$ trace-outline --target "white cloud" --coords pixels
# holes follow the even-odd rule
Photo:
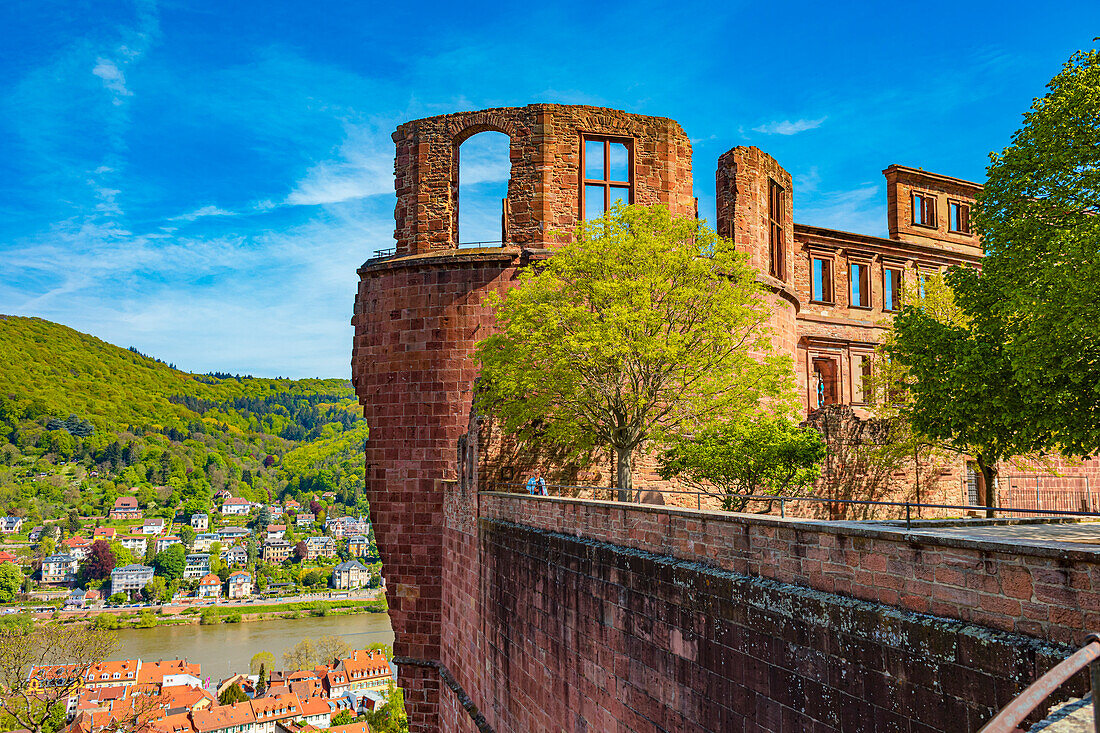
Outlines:
[[[202,218],[209,217],[236,216],[236,212],[220,208],[214,205],[206,205],[188,213],[169,218],[172,221],[195,221]]]
[[[105,88],[114,93],[113,104],[122,105],[122,97],[127,97],[133,94],[126,86],[125,77],[122,71],[113,61],[100,57],[93,68],[92,73],[101,79]]]
[[[793,121],[787,120],[770,122],[753,128],[754,131],[765,134],[776,134],[788,136],[809,130],[815,129],[821,126],[827,118],[826,116],[816,119],[801,119]]]
[[[796,198],[794,212],[796,221],[803,224],[874,236],[886,236],[886,207],[881,185],[868,182],[855,189],[842,191],[828,191],[820,193],[801,191],[796,187],[794,193]]]
[[[338,158],[319,162],[311,167],[286,198],[285,203],[291,205],[317,205],[337,203],[393,191],[393,145],[389,136],[372,126],[347,126],[345,138],[340,147]]]

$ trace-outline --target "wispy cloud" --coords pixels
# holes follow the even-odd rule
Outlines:
[[[170,218],[171,221],[184,221],[191,222],[208,217],[214,217],[233,216],[238,215],[234,211],[223,209],[214,205],[205,205],[187,213],[176,216]]]
[[[817,192],[800,192],[799,187],[795,187],[795,220],[805,224],[876,236],[886,236],[886,216],[881,184],[867,182],[854,189],[848,190]],[[809,198],[808,202],[802,204],[803,198]]]
[[[292,205],[316,205],[337,203],[393,191],[393,144],[387,135],[372,125],[346,126],[346,134],[336,158],[319,162],[311,167],[286,198],[286,203]]]
[[[826,121],[827,117],[825,116],[815,119],[806,119],[775,121],[764,124],[753,128],[753,131],[764,134],[775,134],[787,136],[818,128]]]
[[[113,104],[120,106],[123,102],[122,97],[128,97],[134,95],[126,86],[124,74],[115,62],[101,57],[96,60],[95,65],[92,70],[92,74],[100,78],[103,82],[104,87],[114,94]]]

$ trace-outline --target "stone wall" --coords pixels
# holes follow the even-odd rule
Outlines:
[[[446,731],[882,731],[977,731],[998,709],[1071,650],[1051,638],[1079,643],[1083,628],[1100,620],[1097,555],[934,538],[850,525],[490,493],[468,494],[457,481],[445,488],[445,520],[448,551],[444,590],[446,620],[440,668],[453,685],[444,684],[439,729]],[[1082,674],[1062,694],[1080,694],[1086,684]]]

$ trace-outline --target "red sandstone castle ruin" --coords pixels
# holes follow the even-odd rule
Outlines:
[[[493,317],[483,302],[486,292],[507,290],[522,267],[550,254],[558,233],[600,213],[615,202],[666,205],[674,215],[696,216],[690,141],[676,121],[594,107],[538,104],[425,118],[401,125],[396,132],[396,251],[363,264],[354,312],[353,380],[372,432],[366,447],[366,490],[387,578],[402,686],[406,688],[412,730],[473,730],[479,719],[464,691],[488,674],[472,651],[492,644],[474,611],[481,586],[468,576],[479,567],[477,485],[445,490],[443,482],[456,479],[459,460],[473,463],[468,472],[487,481],[508,481],[516,470],[505,461],[455,455],[460,438],[468,431],[476,364],[470,357],[476,343],[492,329]],[[865,408],[871,354],[897,304],[902,285],[954,265],[977,265],[982,247],[969,225],[969,210],[980,185],[899,165],[886,168],[889,239],[793,223],[792,178],[773,157],[754,147],[736,147],[719,157],[716,177],[717,231],[750,255],[775,304],[771,324],[775,348],[792,356],[806,414],[833,403]],[[484,130],[509,136],[511,173],[502,213],[502,240],[498,246],[459,247],[458,176],[461,143]],[[940,500],[977,503],[979,486],[966,484],[961,464],[942,473]]]

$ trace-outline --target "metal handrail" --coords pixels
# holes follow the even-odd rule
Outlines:
[[[780,517],[785,517],[785,507],[787,502],[808,502],[898,507],[905,509],[906,528],[911,530],[912,510],[928,508],[971,511],[982,510],[991,510],[995,516],[997,512],[1038,514],[1054,516],[1089,517],[1100,518],[1100,513],[1065,510],[1047,510],[1001,506],[930,504],[932,503],[843,499],[823,497],[777,495],[738,495],[739,499],[757,502],[780,503]],[[648,488],[643,491],[662,494],[680,494],[695,495],[697,499],[697,509],[701,509],[701,500],[703,496],[720,498],[718,494],[684,489],[652,489]],[[587,489],[612,492],[618,491],[617,487],[585,485],[546,484],[547,489]],[[489,486],[513,489],[526,490],[526,483],[496,483]],[[639,495],[642,490],[632,489],[632,494]],[[565,499],[563,493],[559,491],[558,496]]]
[[[1100,636],[1094,633],[1087,636],[1085,646],[1047,672],[1016,697],[979,731],[979,733],[1011,733],[1018,729],[1020,723],[1048,697],[1063,684],[1087,665],[1090,670],[1090,682],[1093,704],[1093,730],[1100,733],[1100,707],[1097,703],[1097,695],[1100,690]]]

